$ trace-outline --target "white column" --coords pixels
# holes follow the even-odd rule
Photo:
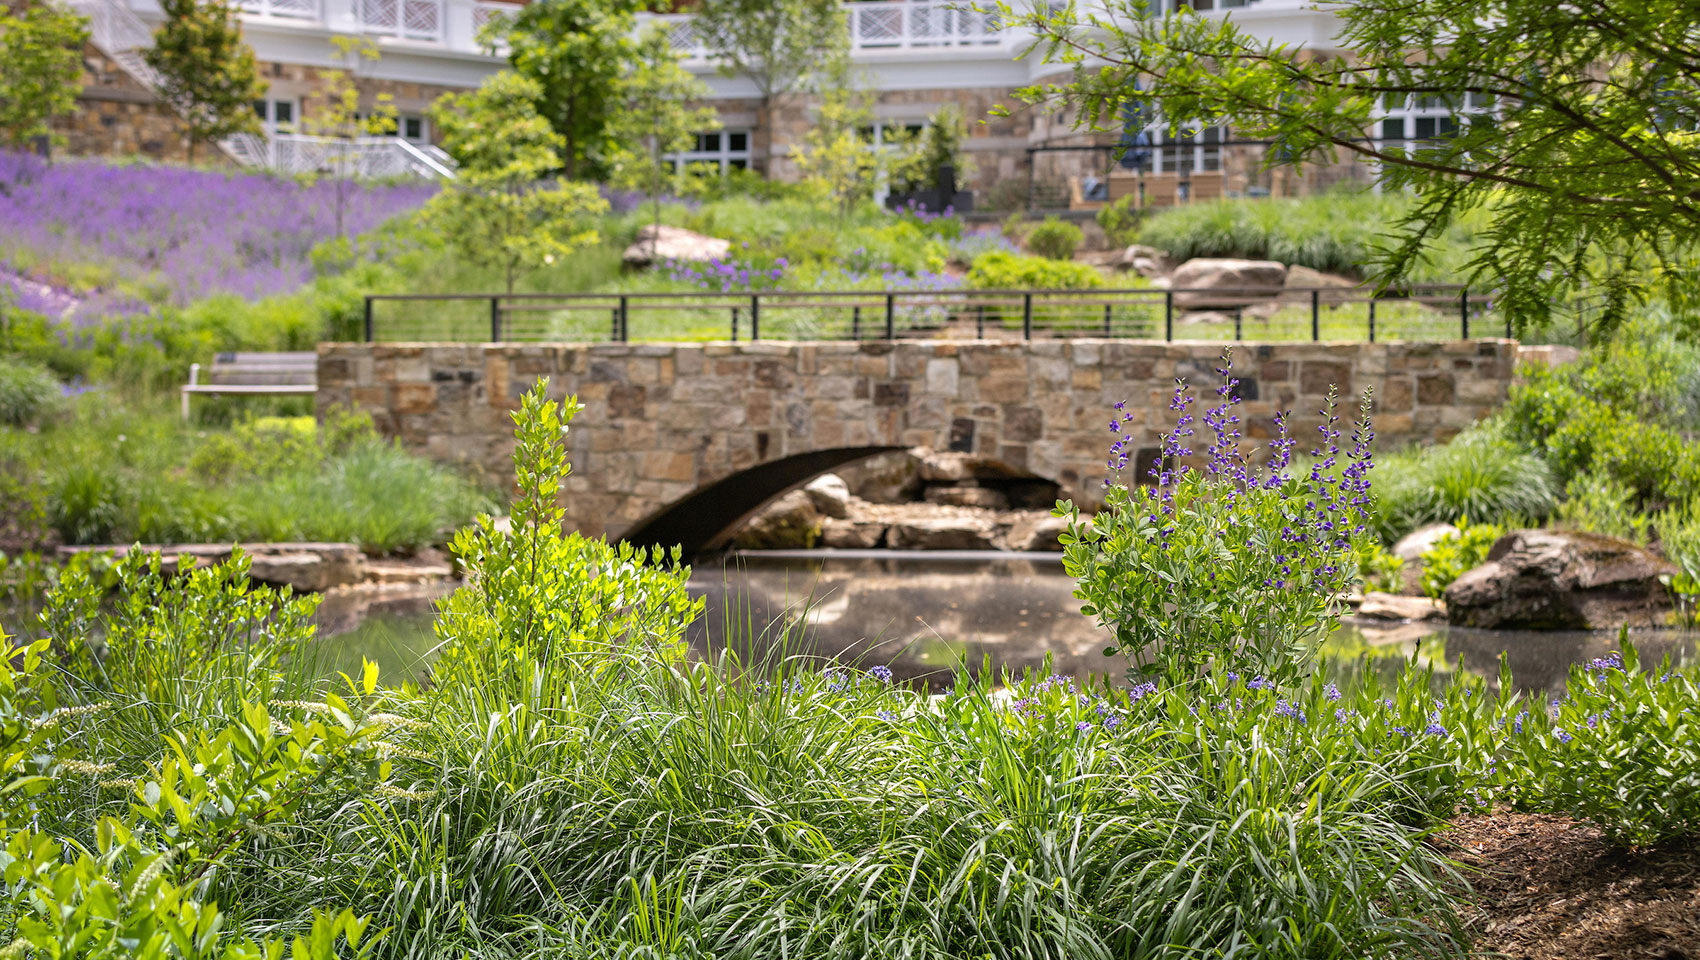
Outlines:
[[[474,0],[446,0],[444,15],[444,34],[443,39],[446,47],[451,50],[465,52],[479,52],[474,14],[476,5]]]
[[[321,0],[324,23],[327,29],[339,33],[359,33],[359,20],[357,8],[358,0]]]

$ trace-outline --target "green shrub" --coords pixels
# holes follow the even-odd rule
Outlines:
[[[1420,526],[1466,516],[1485,522],[1502,524],[1538,522],[1555,510],[1558,494],[1552,471],[1543,458],[1519,448],[1496,422],[1475,425],[1448,444],[1412,449],[1378,458],[1375,474],[1375,525],[1383,539],[1390,543]]]
[[[1671,587],[1679,603],[1679,619],[1691,625],[1700,625],[1700,498],[1696,498],[1684,506],[1670,510],[1659,517],[1657,527],[1662,551],[1680,570],[1671,580]]]
[[[0,425],[18,427],[38,422],[57,408],[61,399],[60,384],[50,371],[36,364],[0,358]]]
[[[1646,511],[1685,501],[1700,490],[1700,446],[1682,434],[1700,420],[1700,348],[1681,340],[1669,315],[1651,309],[1622,328],[1610,342],[1587,351],[1579,362],[1562,367],[1526,366],[1520,382],[1513,385],[1503,415],[1510,437],[1541,453],[1550,462],[1559,480],[1566,483],[1584,474],[1597,474],[1629,488],[1635,509]]]
[[[1403,585],[1402,574],[1404,562],[1400,557],[1385,548],[1377,538],[1362,538],[1356,542],[1355,560],[1360,578],[1366,590],[1400,593]]]
[[[1130,194],[1101,207],[1096,215],[1097,223],[1114,242],[1123,245],[1132,243],[1138,239],[1138,233],[1142,219],[1141,211],[1136,205],[1137,196]]]
[[[1575,478],[1566,486],[1565,499],[1559,506],[1555,518],[1557,525],[1569,529],[1624,539],[1640,544],[1647,543],[1653,519],[1637,512],[1632,505],[1633,491],[1626,485],[1608,476],[1594,473],[1586,473]]]
[[[1442,597],[1447,587],[1460,576],[1485,562],[1492,547],[1506,532],[1502,527],[1491,523],[1473,523],[1461,517],[1456,524],[1459,532],[1442,537],[1420,556],[1423,565],[1421,587],[1425,595],[1434,598]]]
[[[1035,253],[1050,259],[1064,261],[1071,260],[1085,236],[1079,227],[1052,216],[1031,230],[1026,237],[1027,246]]]
[[[1096,268],[1084,263],[1029,256],[994,250],[981,254],[974,259],[967,277],[968,286],[984,289],[1093,289],[1107,286],[1104,277]]]

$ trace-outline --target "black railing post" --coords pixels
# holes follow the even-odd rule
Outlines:
[[[1024,339],[1028,340],[1032,340],[1032,310],[1033,306],[1032,301],[1032,292],[1026,292],[1023,296],[1023,331]]]
[[[1112,305],[1107,302],[1104,306],[1104,310],[1103,329],[1105,338],[1110,338],[1112,334]]]
[[[629,308],[627,296],[623,295],[619,297],[618,318],[618,341],[625,342],[629,340]]]
[[[1371,344],[1375,341],[1376,302],[1373,295],[1368,302],[1368,340]]]
[[[759,295],[753,293],[750,298],[750,340],[759,340]]]
[[[1513,323],[1511,317],[1508,312],[1505,316],[1505,339],[1514,339],[1514,334]],[[1492,308],[1490,303],[1489,309]]]
[[[738,342],[739,308],[735,306],[731,308],[731,342]]]
[[[1243,306],[1236,308],[1234,323],[1234,340],[1237,342],[1243,340]]]
[[[1312,337],[1313,342],[1320,341],[1320,289],[1311,289],[1311,315]]]
[[[895,294],[887,293],[885,299],[885,339],[890,340],[895,339]]]
[[[852,319],[851,340],[860,340],[860,330],[861,310],[860,305],[853,305]]]
[[[374,338],[374,297],[368,294],[364,299],[364,312],[363,316],[364,324],[364,338],[366,342],[372,342]]]
[[[1467,286],[1461,289],[1460,300],[1460,305],[1461,339],[1469,340],[1469,292]]]
[[[976,304],[976,339],[985,339],[984,330],[984,302]]]
[[[1166,290],[1165,295],[1165,340],[1174,341],[1174,297],[1173,290]]]
[[[489,314],[491,334],[491,342],[498,343],[502,340],[500,302],[499,297],[493,295],[490,299],[490,305]]]

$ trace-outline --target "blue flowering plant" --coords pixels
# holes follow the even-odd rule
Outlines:
[[[1700,679],[1693,668],[1675,669],[1667,658],[1654,669],[1645,669],[1632,642],[1624,632],[1619,639],[1620,650],[1571,667],[1564,694],[1545,706],[1522,707],[1507,723],[1505,750],[1518,775],[1507,782],[1511,801],[1521,809],[1564,811],[1597,824],[1612,842],[1635,847],[1700,832]]]
[[[1210,439],[1200,465],[1194,466],[1195,400],[1188,383],[1179,379],[1168,408],[1177,416],[1143,485],[1123,481],[1136,448],[1125,403],[1118,403],[1109,425],[1113,434],[1104,508],[1089,520],[1072,501],[1059,502],[1056,514],[1067,520],[1063,565],[1079,583],[1075,595],[1113,638],[1105,654],[1126,657],[1130,679],[1183,682],[1207,669],[1230,670],[1286,684],[1303,674],[1320,639],[1338,622],[1370,516],[1371,425],[1367,390],[1344,453],[1339,403],[1332,390],[1321,416],[1318,441],[1308,473],[1289,474],[1295,444],[1288,413],[1277,413],[1268,464],[1254,464],[1241,432],[1240,403],[1229,354],[1224,354],[1215,401],[1202,418]]]

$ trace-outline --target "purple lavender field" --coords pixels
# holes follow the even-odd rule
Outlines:
[[[212,172],[165,166],[111,164],[89,160],[62,160],[50,164],[32,156],[0,151],[0,290],[20,307],[85,322],[106,315],[135,313],[155,304],[181,305],[212,294],[227,293],[250,299],[293,291],[312,278],[311,249],[336,234],[336,184],[326,179],[310,185],[261,174]],[[421,205],[437,188],[420,183],[376,184],[347,183],[344,232],[354,236]]]

